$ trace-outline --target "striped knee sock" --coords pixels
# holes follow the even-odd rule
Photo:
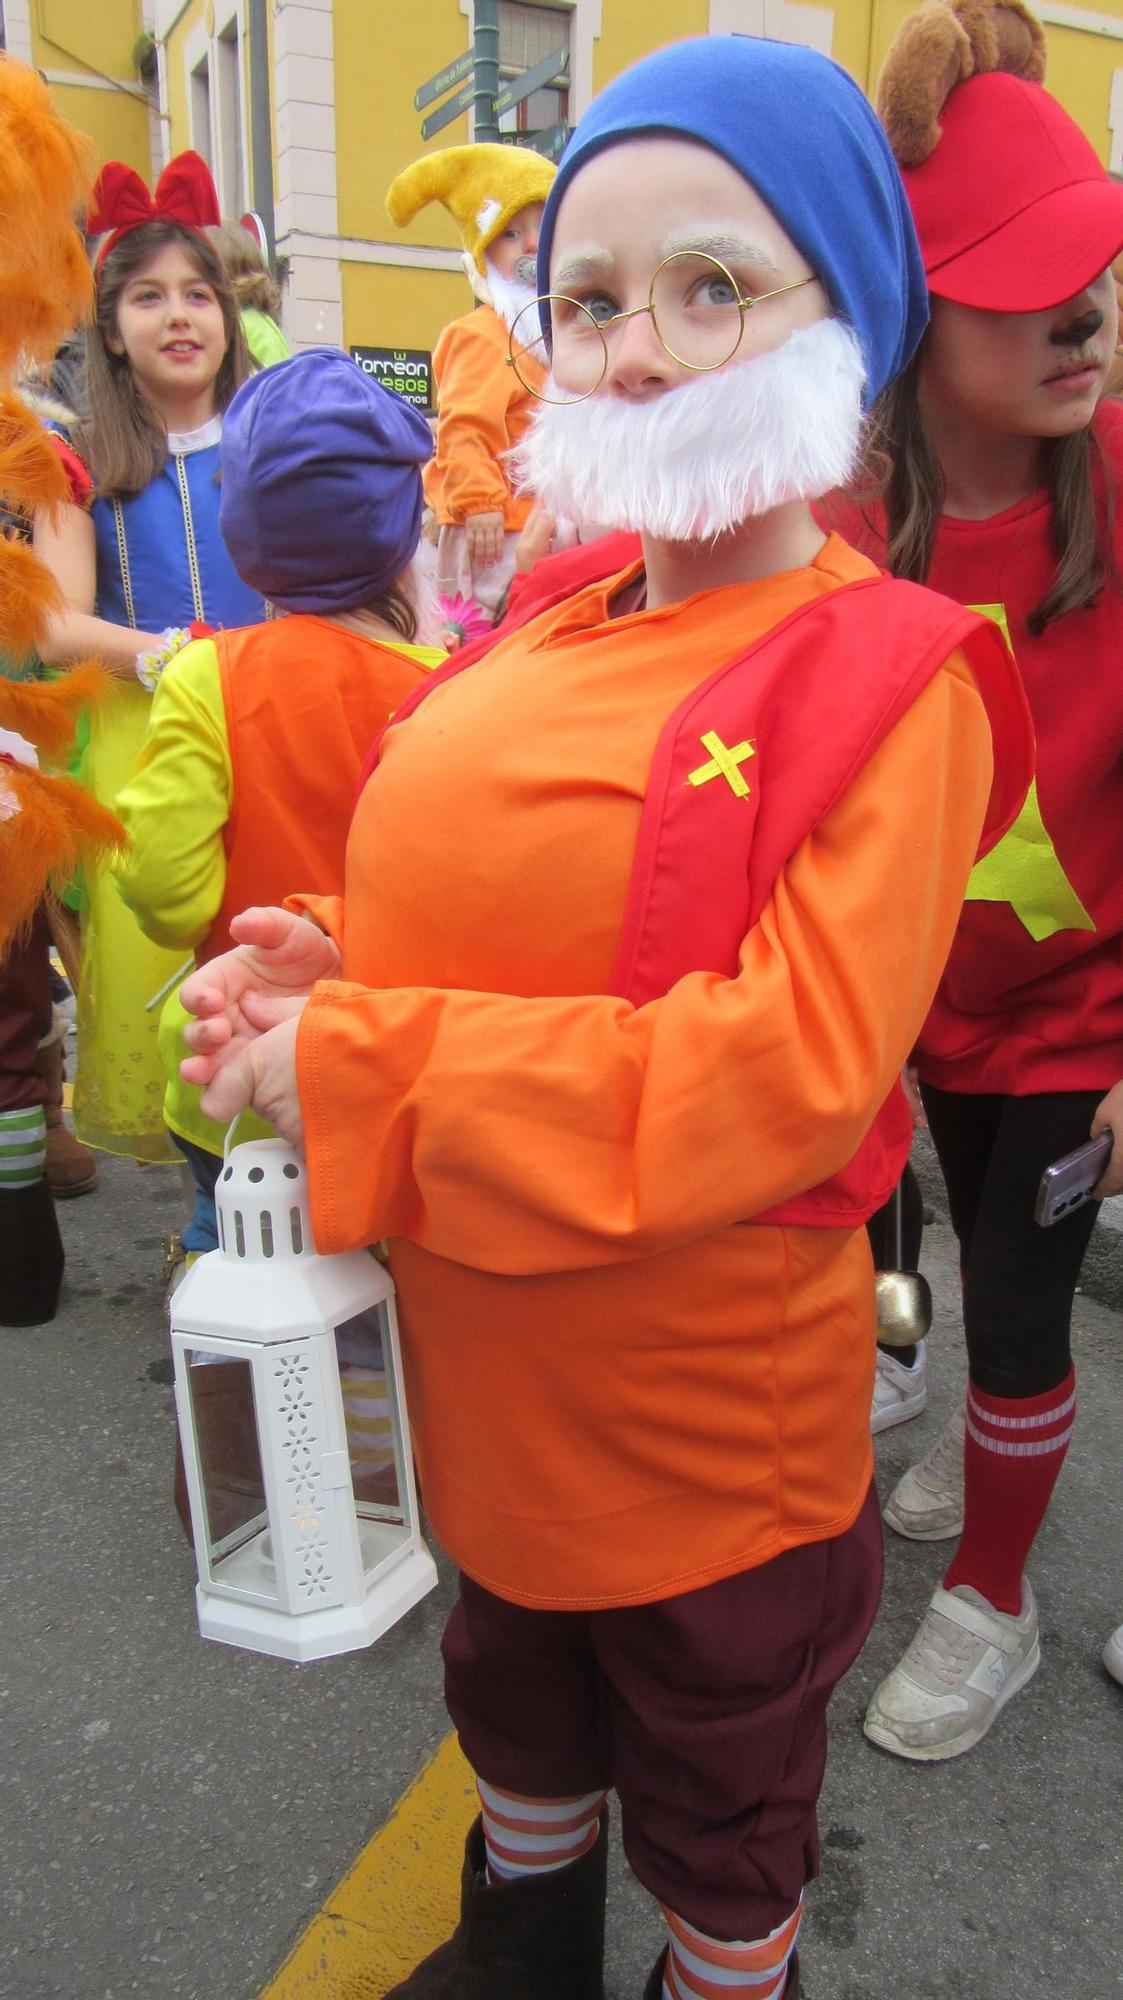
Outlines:
[[[965,1447],[965,1522],[959,1547],[944,1580],[946,1588],[971,1585],[999,1612],[1016,1615],[1021,1610],[1023,1569],[1046,1511],[1072,1435],[1076,1401],[1073,1369],[1056,1388],[1036,1397],[1013,1399],[990,1396],[971,1383],[968,1394]]]
[[[46,1158],[46,1135],[45,1114],[42,1105],[31,1108],[0,1113],[0,1191],[30,1187],[43,1178]]]
[[[792,1915],[761,1940],[724,1942],[707,1935],[664,1908],[670,1934],[668,1955],[664,1972],[663,2000],[780,2000],[787,1983],[789,1963],[798,1939],[802,1909],[801,1902]]]
[[[478,1779],[489,1876],[493,1883],[558,1871],[579,1858],[595,1845],[607,1792],[602,1790],[575,1797],[545,1800],[524,1799]]]

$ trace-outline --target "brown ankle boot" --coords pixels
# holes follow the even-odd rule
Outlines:
[[[666,1947],[649,1976],[644,1993],[644,2000],[661,2000],[667,1952]],[[792,1955],[789,1962],[787,1978],[782,2000],[800,2000],[802,1990],[800,1981],[798,1951]]]
[[[63,1084],[66,1076],[62,1040],[55,1040],[38,1048],[37,1068],[47,1087],[47,1099],[44,1107],[47,1131],[46,1152],[46,1178],[53,1194],[58,1199],[72,1198],[91,1191],[98,1185],[99,1173],[93,1154],[78,1141],[65,1125],[63,1113]]]
[[[467,1838],[462,1883],[460,1922],[451,1939],[422,1962],[406,1981],[394,1987],[385,2000],[602,2000],[608,1811],[604,1812],[596,1845],[583,1857],[554,1873],[493,1885],[487,1879],[485,1846],[481,1822],[477,1819]]]

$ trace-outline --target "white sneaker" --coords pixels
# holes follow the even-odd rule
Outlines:
[[[870,1701],[863,1728],[868,1739],[899,1757],[920,1761],[950,1760],[971,1748],[985,1735],[1008,1700],[1030,1681],[1040,1662],[1037,1611],[1028,1581],[1023,1581],[1021,1611],[1016,1615],[998,1613],[973,1587],[937,1588],[918,1631],[900,1664],[887,1676]]]
[[[915,1361],[907,1365],[885,1350],[878,1348],[871,1418],[871,1434],[876,1434],[910,1420],[923,1412],[926,1404],[926,1340],[917,1342]]]
[[[1123,1683],[1123,1625],[1120,1625],[1109,1638],[1105,1646],[1102,1658],[1105,1669],[1117,1682]]]
[[[932,1541],[957,1537],[962,1531],[964,1515],[964,1417],[962,1412],[955,1417],[923,1458],[900,1477],[883,1510],[883,1519],[898,1534],[917,1541]]]

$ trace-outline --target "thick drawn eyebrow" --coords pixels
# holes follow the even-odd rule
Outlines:
[[[569,287],[597,279],[604,279],[611,275],[614,267],[614,258],[608,250],[593,245],[572,251],[551,273],[551,290],[564,291]]]
[[[720,226],[692,225],[671,233],[661,244],[662,257],[667,257],[686,252],[708,255],[721,260],[733,259],[743,266],[751,266],[769,274],[776,274],[780,268],[771,253],[736,230]]]

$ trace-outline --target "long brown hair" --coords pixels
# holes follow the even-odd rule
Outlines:
[[[419,624],[417,608],[404,589],[396,582],[386,587],[376,598],[362,607],[391,626],[407,644],[416,641]]]
[[[879,502],[885,517],[885,566],[896,576],[924,584],[928,579],[944,496],[944,481],[921,415],[918,390],[920,353],[882,395],[871,410],[865,453],[868,484],[858,503]],[[1112,489],[1104,473],[1102,453],[1090,428],[1045,442],[1045,479],[1052,501],[1052,529],[1057,565],[1048,591],[1026,620],[1034,637],[1072,610],[1092,606],[1112,570]],[[1103,506],[1097,506],[1097,484],[1103,492]]]
[[[169,455],[165,423],[135,381],[127,356],[112,351],[108,338],[117,332],[118,307],[125,286],[147,262],[173,243],[182,247],[200,276],[214,292],[222,314],[227,345],[214,387],[216,409],[224,410],[243,381],[253,372],[234,295],[215,250],[198,232],[162,217],[132,230],[111,249],[98,276],[95,322],[85,330],[87,411],[75,433],[75,446],[91,471],[98,492],[107,497],[124,497],[141,491],[162,469]]]

